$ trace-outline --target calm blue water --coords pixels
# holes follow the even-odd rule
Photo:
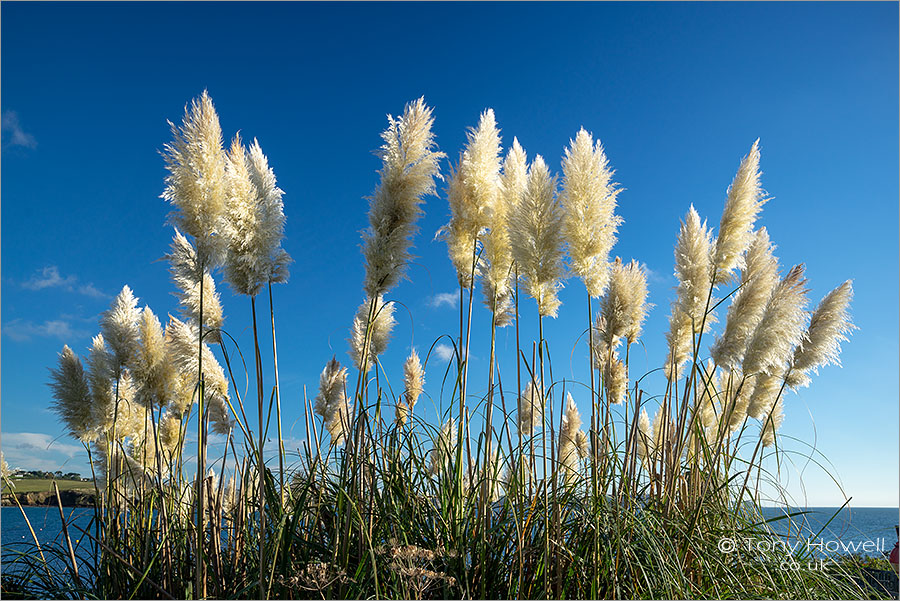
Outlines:
[[[30,552],[34,550],[34,540],[19,507],[3,507],[0,511],[0,544],[2,544],[2,557],[0,563],[3,572],[14,572],[20,556],[18,551]],[[39,542],[45,548],[45,556],[50,563],[55,563],[52,553],[46,552],[56,543],[60,543],[68,553],[62,533],[62,525],[58,507],[25,507],[24,510]],[[63,508],[72,543],[80,563],[92,556],[92,547],[88,538],[83,536],[75,526],[88,529],[94,510],[90,508]]]
[[[819,554],[832,556],[854,553],[875,557],[881,556],[883,551],[889,552],[898,540],[894,526],[900,523],[900,511],[896,508],[845,508],[838,511],[837,507],[809,507],[786,510],[782,508],[763,508],[763,516],[769,519],[805,512],[804,514],[769,522],[771,529],[791,544],[799,542],[803,548],[809,540],[809,551]]]
[[[900,522],[900,511],[895,508],[845,508],[839,511],[837,507],[819,508],[791,509],[789,513],[808,512],[804,515],[770,522],[771,529],[790,542],[811,540],[813,552],[820,550],[830,555],[855,552],[871,556],[880,556],[882,551],[890,551],[898,539],[893,527]],[[17,507],[3,507],[0,516],[0,541],[2,545],[2,569],[6,571],[12,567],[16,559],[16,551],[33,547],[33,541],[24,519]],[[39,541],[42,545],[56,541],[64,544],[58,507],[26,507],[25,511]],[[64,508],[68,521],[86,529],[94,512],[91,508]],[[89,545],[74,527],[70,526],[70,534],[79,556],[88,555]],[[768,519],[786,515],[783,508],[763,508],[763,515]],[[818,533],[833,516],[835,517],[823,532]]]

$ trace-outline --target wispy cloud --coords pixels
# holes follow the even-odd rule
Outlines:
[[[63,465],[84,453],[84,448],[76,444],[70,443],[68,439],[55,438],[47,434],[28,432],[3,432],[1,438],[4,457],[11,467],[28,470],[37,469],[51,471],[62,469]]]
[[[75,328],[66,320],[47,320],[40,324],[29,320],[15,319],[4,324],[2,330],[3,334],[16,341],[26,341],[36,337],[45,338],[58,338],[64,340],[86,336],[87,332]]]
[[[96,288],[92,283],[82,284],[79,283],[77,276],[73,275],[69,275],[64,277],[60,274],[58,266],[51,265],[43,268],[34,274],[29,280],[22,282],[21,286],[26,289],[35,291],[50,288],[58,288],[96,298],[109,298],[109,296]]]
[[[427,303],[431,308],[439,308],[443,306],[447,306],[451,308],[456,308],[458,303],[458,293],[447,292],[445,293],[438,293],[433,296],[428,298]]]
[[[454,355],[454,348],[446,344],[439,344],[434,347],[433,352],[438,358],[444,361],[449,361]]]
[[[7,110],[2,113],[2,144],[3,148],[15,146],[33,149],[37,147],[37,142],[34,136],[24,131],[19,121],[18,115],[15,111]]]

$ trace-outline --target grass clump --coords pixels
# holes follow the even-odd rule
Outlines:
[[[773,540],[759,509],[759,483],[771,478],[764,461],[782,453],[777,436],[786,391],[808,383],[809,373],[837,360],[839,345],[850,331],[848,281],[809,313],[801,265],[781,275],[766,232],[754,226],[764,199],[759,182],[759,146],[755,142],[731,185],[717,237],[692,207],[681,225],[675,251],[678,294],[671,308],[668,352],[657,392],[628,372],[631,346],[639,342],[648,307],[645,269],[636,261],[609,260],[622,220],[614,213],[620,191],[602,144],[582,129],[565,152],[561,181],[539,155],[531,161],[516,140],[504,158],[493,111],[486,110],[447,180],[451,222],[442,230],[459,283],[459,323],[453,339],[454,357],[442,375],[414,351],[403,367],[404,391],[393,391],[380,357],[390,340],[395,302],[387,296],[404,275],[424,196],[435,192],[441,158],[431,130],[434,117],[422,98],[408,105],[383,134],[381,180],[370,199],[369,228],[364,232],[365,296],[350,327],[351,371],[334,358],[326,363],[315,399],[303,398],[307,437],[296,454],[284,450],[272,284],[285,282],[290,259],[280,245],[284,224],[282,194],[258,142],[246,149],[238,137],[226,153],[212,101],[205,93],[189,107],[165,154],[170,173],[164,197],[174,204],[175,237],[169,258],[183,313],[164,326],[126,287],[105,316],[86,363],[66,346],[52,375],[56,410],[93,459],[98,500],[94,520],[81,534],[93,544],[90,568],[77,574],[75,554],[51,545],[64,561],[51,565],[25,553],[17,575],[4,580],[4,594],[156,598],[697,598],[728,597],[819,598],[863,596],[848,563],[833,573],[783,569],[784,553],[761,545],[724,550],[721,541]],[[544,319],[561,311],[558,293],[567,268],[585,282],[588,383],[555,381]],[[231,287],[250,298],[253,350],[245,355],[226,331],[214,277],[220,265]],[[484,388],[472,382],[469,362],[476,282],[481,279],[491,319],[489,372]],[[515,327],[515,382],[503,385],[498,365],[496,330]],[[415,405],[428,380],[443,382],[439,424],[422,419]],[[538,308],[536,340],[522,339],[525,291]],[[256,390],[237,386],[234,370],[250,363]],[[718,308],[731,297],[724,328],[709,345]],[[209,456],[210,429],[225,437],[222,455]],[[265,327],[257,323],[259,294],[269,301]],[[260,327],[271,328],[272,352],[259,346]],[[581,415],[572,396],[589,397],[590,415]]]

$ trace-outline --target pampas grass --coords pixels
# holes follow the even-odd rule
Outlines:
[[[731,184],[716,239],[692,206],[675,240],[676,295],[670,320],[664,386],[628,370],[648,312],[646,270],[636,261],[609,260],[621,221],[614,213],[619,191],[602,145],[582,129],[564,152],[560,195],[555,176],[539,155],[530,163],[515,137],[503,160],[493,110],[483,112],[449,181],[450,224],[444,229],[458,283],[469,290],[469,305],[461,307],[456,367],[426,384],[423,361],[414,349],[401,364],[382,360],[392,334],[396,300],[385,297],[404,275],[424,196],[433,192],[442,156],[434,143],[432,110],[420,99],[408,105],[382,135],[380,181],[370,201],[369,226],[363,235],[365,296],[350,327],[348,368],[325,356],[314,398],[292,383],[284,398],[300,406],[300,442],[287,449],[282,431],[272,283],[287,281],[282,192],[257,142],[246,148],[237,136],[226,156],[213,104],[206,93],[192,103],[166,152],[166,193],[177,226],[169,259],[182,313],[165,325],[125,287],[107,312],[84,362],[66,345],[50,375],[53,409],[70,433],[85,444],[98,478],[95,522],[84,535],[97,543],[86,580],[30,557],[28,585],[36,596],[102,598],[610,598],[861,597],[850,573],[800,573],[773,568],[784,558],[772,552],[743,563],[723,555],[716,543],[726,536],[770,541],[759,494],[786,451],[779,432],[789,401],[783,394],[837,359],[851,329],[849,281],[830,292],[811,315],[806,309],[806,283],[799,265],[780,279],[767,230],[754,228],[762,204],[758,144],[754,144]],[[542,317],[559,315],[567,248],[571,272],[583,280],[588,294],[590,385],[557,376]],[[237,332],[227,332],[214,278],[220,259],[234,292],[250,296],[255,373],[242,391],[238,375],[245,366]],[[468,359],[472,330],[491,323],[486,384],[469,380]],[[255,298],[268,288],[273,345],[271,363],[260,353]],[[497,327],[512,323],[515,315],[515,378],[500,370]],[[520,323],[519,287],[537,301],[537,338]],[[472,291],[475,277],[482,277],[491,322],[474,313]],[[716,296],[733,296],[724,325],[715,327]],[[256,416],[249,420],[244,405],[252,378],[256,383]],[[591,405],[590,424],[583,424],[576,398]],[[207,421],[225,444],[208,448]],[[196,469],[188,433],[197,426]],[[417,409],[424,395],[436,408]]]
[[[510,212],[509,230],[513,256],[518,266],[519,274],[524,278],[526,291],[537,302],[539,315],[555,317],[560,305],[558,293],[563,275],[563,234],[562,225],[563,213],[556,197],[556,178],[551,175],[543,158],[539,154],[529,166],[527,183],[520,202]]]
[[[431,130],[433,121],[432,109],[426,106],[423,97],[406,105],[402,116],[397,118],[388,116],[389,126],[382,134],[384,143],[380,150],[383,165],[380,172],[381,180],[370,200],[369,227],[363,234],[363,251],[366,266],[365,289],[369,297],[378,297],[391,289],[402,279],[410,254],[411,237],[417,230],[416,223],[422,213],[420,206],[424,197],[435,190],[434,179],[440,177],[439,162],[444,155],[435,149],[434,136]]]

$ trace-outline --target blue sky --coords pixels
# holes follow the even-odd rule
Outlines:
[[[166,120],[180,121],[184,104],[207,88],[216,103],[226,137],[258,138],[285,191],[286,248],[295,260],[290,283],[276,288],[283,404],[291,440],[305,436],[299,417],[304,388],[313,397],[320,370],[333,353],[346,363],[346,333],[362,294],[363,267],[358,243],[379,162],[374,154],[387,113],[399,114],[405,102],[423,95],[435,111],[436,142],[453,159],[483,108],[494,108],[505,145],[516,135],[530,155],[541,154],[557,172],[563,149],[582,125],[602,140],[622,187],[619,214],[625,219],[614,254],[648,265],[653,309],[644,332],[644,349],[631,355],[633,376],[661,365],[672,286],[672,249],[679,223],[691,203],[716,226],[733,173],[755,139],[761,138],[763,185],[772,197],[760,218],[777,246],[782,267],[805,261],[813,303],[848,277],[855,281],[854,319],[859,329],[844,347],[842,368],[828,367],[804,390],[787,398],[784,434],[810,443],[829,460],[855,506],[898,504],[898,8],[896,3],[428,4],[8,3],[2,4],[2,440],[4,453],[14,466],[87,470],[84,454],[49,412],[48,370],[64,343],[85,354],[99,314],[126,282],[160,316],[177,309],[163,256],[172,237],[162,193],[165,169],[159,152],[170,137]],[[433,300],[457,289],[444,244],[432,238],[449,214],[443,194],[428,200],[414,252],[420,257],[391,297],[405,305],[383,364],[395,382],[411,344],[424,353],[440,335],[455,333],[456,311]],[[586,353],[578,341],[586,313],[582,283],[567,281],[560,318],[547,325],[556,379],[585,380]],[[785,468],[785,480],[797,499],[824,506],[844,502],[830,476],[801,458]],[[249,353],[249,302],[221,285],[229,330]],[[490,315],[479,306],[474,316],[473,373],[485,373]],[[429,365],[426,416],[440,403],[440,359]],[[529,299],[523,312],[523,336],[532,337],[537,313]],[[513,362],[501,359],[505,390],[515,390]],[[501,352],[511,358],[515,345],[511,330],[500,333]],[[584,414],[588,401],[575,393]]]

